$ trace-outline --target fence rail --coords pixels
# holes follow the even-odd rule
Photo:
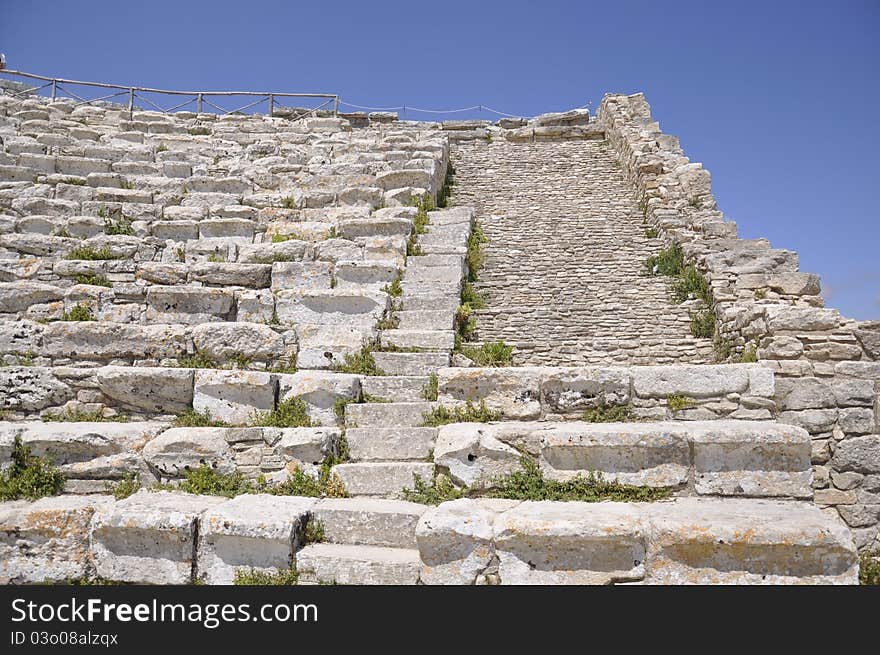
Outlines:
[[[21,77],[44,83],[13,94],[13,97],[38,92],[51,87],[51,97],[53,101],[62,93],[78,101],[77,106],[90,104],[126,95],[128,100],[127,108],[130,114],[135,110],[135,99],[143,101],[162,113],[170,113],[194,103],[197,112],[202,113],[206,105],[223,115],[228,115],[252,108],[264,103],[268,103],[268,115],[274,116],[278,108],[294,108],[280,103],[279,98],[296,98],[327,99],[323,103],[307,112],[311,114],[332,104],[333,115],[338,116],[340,100],[338,94],[314,93],[286,93],[243,91],[180,91],[82,81],[48,77],[20,71],[2,69],[0,74]],[[228,110],[212,102],[207,98],[229,97],[242,96],[258,98],[240,107]],[[163,108],[145,96],[146,93],[189,97],[185,101],[169,108]],[[67,88],[75,85],[103,89],[118,90],[100,97],[87,99]]]

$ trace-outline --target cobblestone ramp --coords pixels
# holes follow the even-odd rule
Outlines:
[[[640,276],[645,258],[663,248],[660,240],[646,237],[642,213],[608,145],[597,141],[556,141],[521,144],[498,141],[454,144],[452,155],[456,172],[455,203],[477,206],[479,221],[490,240],[478,286],[488,301],[488,308],[477,312],[480,341],[502,340],[516,347],[515,363],[534,365],[573,365],[615,362],[634,364],[704,363],[713,361],[711,340],[691,337],[688,302],[681,306],[670,302],[668,280]]]

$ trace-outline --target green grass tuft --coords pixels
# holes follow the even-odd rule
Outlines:
[[[436,476],[429,484],[418,475],[414,475],[414,488],[404,488],[402,492],[403,498],[408,501],[428,505],[437,505],[441,503],[462,498],[467,496],[467,490],[455,486],[446,475]]]
[[[223,421],[212,419],[209,410],[205,409],[202,413],[193,409],[190,409],[176,417],[173,423],[173,427],[229,427],[229,424]]]
[[[290,398],[278,403],[275,409],[269,412],[254,414],[250,424],[256,427],[276,427],[280,428],[299,427],[311,427],[312,423],[309,417],[306,403],[300,398]]]
[[[333,366],[333,370],[339,372],[365,375],[368,376],[384,376],[385,374],[377,365],[373,356],[371,346],[365,345],[357,353],[345,355],[342,363],[338,363]]]
[[[64,482],[64,476],[49,460],[32,454],[30,447],[22,442],[20,436],[15,436],[11,456],[11,465],[4,470],[0,471],[0,501],[5,501],[21,499],[35,500],[42,497],[54,495],[61,492]]]
[[[94,321],[97,319],[89,307],[84,305],[76,304],[75,306],[63,314],[60,320],[63,321]]]
[[[77,409],[66,408],[63,413],[46,413],[41,416],[42,422],[111,422],[124,423],[129,421],[129,417],[121,414],[110,417],[105,417],[100,409],[93,412],[87,412]]]
[[[473,361],[479,366],[496,367],[510,366],[512,362],[513,347],[507,345],[502,341],[496,342],[487,342],[478,347],[465,347],[461,349],[461,353]]]
[[[468,268],[468,281],[475,282],[478,278],[480,269],[483,267],[485,260],[485,251],[484,246],[490,241],[480,225],[475,222],[468,237],[467,243],[466,260]]]
[[[198,351],[192,355],[180,358],[178,367],[183,368],[189,368],[206,369],[217,368],[217,363],[212,359],[203,353]]]
[[[436,401],[439,393],[439,381],[437,373],[431,373],[427,384],[422,387],[422,394],[426,401]]]
[[[435,427],[452,423],[477,422],[488,422],[500,420],[502,414],[491,410],[485,405],[485,401],[480,401],[479,405],[474,405],[469,401],[463,406],[456,406],[452,407],[440,406],[424,414],[422,426]]]
[[[112,287],[112,284],[106,276],[102,274],[91,275],[83,274],[79,274],[75,276],[76,284],[81,284],[106,287]]]
[[[108,490],[117,500],[121,500],[130,496],[137,492],[141,487],[139,475],[134,473],[126,473],[120,481],[110,485]]]
[[[122,256],[113,254],[109,246],[104,246],[97,249],[91,246],[83,245],[74,248],[67,253],[64,258],[68,260],[82,260],[89,261],[108,260],[121,259]]]
[[[682,410],[692,406],[695,404],[694,399],[680,394],[669,394],[667,397],[667,407],[674,412]]]
[[[713,310],[709,309],[705,309],[695,312],[689,312],[690,322],[690,329],[693,336],[700,338],[711,338],[714,336],[716,327],[715,320],[715,316]]]
[[[295,568],[292,567],[288,569],[279,569],[273,572],[260,571],[252,568],[240,568],[235,571],[233,584],[240,586],[285,586],[298,584],[298,574]]]
[[[866,552],[861,554],[859,562],[859,584],[869,586],[880,585],[880,551]]]
[[[582,421],[594,423],[625,422],[631,420],[632,416],[631,410],[629,406],[625,405],[610,406],[606,405],[601,405],[589,409],[583,414]]]
[[[654,275],[675,276],[680,274],[684,266],[684,255],[680,244],[675,243],[671,246],[663,250],[658,254],[647,258],[644,265],[645,273],[652,276]]]

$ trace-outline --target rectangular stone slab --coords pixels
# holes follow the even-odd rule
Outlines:
[[[317,501],[313,511],[314,517],[323,524],[325,541],[335,543],[361,544],[402,548],[412,548],[416,547],[415,530],[418,521],[428,506],[410,502],[398,500],[366,498],[328,498]]]

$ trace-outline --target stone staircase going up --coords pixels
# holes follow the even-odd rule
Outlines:
[[[289,119],[179,113],[172,116],[0,96],[0,467],[8,467],[16,439],[55,463],[66,480],[59,495],[0,503],[0,582],[29,583],[87,577],[146,584],[231,583],[242,569],[270,572],[294,567],[303,584],[855,583],[859,557],[852,531],[820,501],[817,442],[838,438],[786,420],[786,412],[812,408],[813,398],[791,389],[784,367],[765,362],[709,365],[711,344],[687,335],[687,308],[666,303],[666,281],[634,277],[614,291],[614,276],[635,274],[636,265],[651,248],[603,131],[582,110],[520,122],[396,123],[387,117]],[[455,356],[455,319],[467,270],[467,243],[477,218],[492,238],[482,279],[490,306],[479,314],[480,338],[514,342],[520,366],[482,368]],[[547,501],[489,497],[502,477],[522,470],[525,457],[550,482],[592,476],[642,488],[637,502]],[[285,497],[256,486],[232,498],[184,493],[176,485],[197,467],[281,484],[299,469],[315,477],[328,462],[348,497]],[[865,421],[877,397],[864,383],[834,381],[820,411]],[[404,498],[417,476],[429,484],[441,475],[468,495],[430,507]],[[458,161],[457,205],[430,211],[423,231],[417,200],[441,195],[452,142]],[[872,451],[845,446],[829,456],[831,470],[871,478]],[[498,420],[426,427],[427,412],[481,405]],[[308,427],[283,427],[255,419],[301,401]],[[111,485],[136,474],[145,488],[119,500],[110,495]],[[369,355],[375,364],[371,375],[339,371],[353,356]],[[210,419],[208,426],[177,425],[193,412]],[[873,507],[867,486],[851,493],[866,507]],[[616,416],[615,422],[592,422],[596,412]],[[550,240],[564,244],[558,257],[549,249]]]

